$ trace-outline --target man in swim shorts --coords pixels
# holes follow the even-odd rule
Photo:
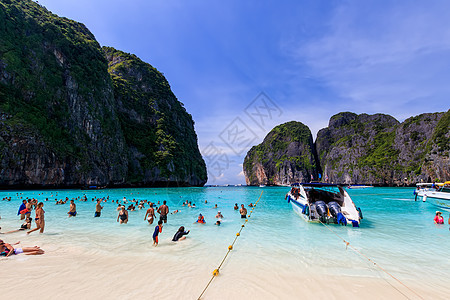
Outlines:
[[[244,206],[244,204],[241,204],[240,215],[241,213],[241,218],[247,218],[247,210]]]
[[[96,209],[94,216],[95,217],[100,217],[101,215],[101,211],[103,208],[100,204],[101,200],[97,200]]]
[[[169,212],[169,209],[167,205],[166,206],[166,202],[164,199],[163,203],[164,204],[160,206],[157,211],[160,215],[160,220],[164,222],[165,223],[167,223],[167,216]]]
[[[70,209],[68,213],[69,217],[75,216],[74,217],[77,215],[76,209],[76,206],[73,199],[72,201],[71,199],[70,204]]]
[[[153,234],[153,245],[156,246],[158,245],[158,236],[160,232],[161,234],[163,226],[163,222],[164,221],[160,220],[159,219],[158,224],[155,228],[155,230]]]

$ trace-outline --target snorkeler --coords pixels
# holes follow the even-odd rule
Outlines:
[[[160,220],[159,219],[158,224],[155,228],[155,230],[153,234],[153,245],[156,246],[158,245],[158,236],[160,232],[161,234],[163,226],[163,222],[164,221]]]

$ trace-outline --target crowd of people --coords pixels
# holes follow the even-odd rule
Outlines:
[[[120,224],[127,224],[129,219],[129,211],[134,211],[136,207],[140,210],[145,209],[148,204],[144,219],[150,225],[152,225],[156,218],[156,213],[159,214],[159,219],[153,233],[153,245],[158,246],[158,237],[168,219],[169,212],[169,208],[166,201],[154,203],[147,200],[131,200],[131,204],[126,208],[126,204],[128,204],[128,200],[124,197],[120,204],[118,200],[110,200],[109,196],[101,198],[92,197],[92,201],[96,201],[94,214],[93,218],[99,218],[104,207],[102,203],[112,202],[118,204],[117,209],[117,221]],[[34,198],[28,199],[22,200],[17,215],[24,222],[19,229],[1,233],[7,234],[25,230],[27,234],[37,231],[43,233],[45,229],[45,216],[44,203],[50,200],[47,197],[43,203]],[[0,241],[0,256],[9,256],[13,254],[25,253],[29,255],[44,254],[45,252],[37,246],[29,247],[15,248],[10,244]],[[81,197],[74,198],[70,200],[66,197],[65,199],[55,199],[55,205],[63,205],[69,202],[69,210],[67,214],[69,218],[77,217],[77,207],[74,200],[85,202],[88,200],[85,194]],[[184,226],[181,226],[171,240],[175,242],[184,240],[191,230],[186,231]],[[234,210],[239,211],[241,218],[247,218],[247,210],[243,203],[239,209],[237,202],[234,206]],[[215,217],[217,219],[214,225],[221,225],[224,217],[219,210]],[[206,220],[202,214],[199,214],[198,219],[193,223],[206,224]],[[196,204],[186,200],[182,205],[191,208],[195,208]],[[31,215],[34,210],[34,217],[35,228],[32,228],[33,219]],[[11,201],[11,196],[2,200]],[[172,214],[179,213],[178,209],[170,213]],[[213,208],[219,208],[216,203]],[[254,207],[251,202],[249,207]]]

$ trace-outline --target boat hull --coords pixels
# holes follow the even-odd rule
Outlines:
[[[449,210],[450,210],[450,193],[435,192],[431,192],[424,195],[423,200],[433,205],[442,209]]]
[[[303,213],[306,204],[296,200],[292,197],[289,194],[288,198],[288,202],[289,201],[295,213],[297,214],[303,219],[308,222],[317,222],[319,221],[311,220],[307,215]]]

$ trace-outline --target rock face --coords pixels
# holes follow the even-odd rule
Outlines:
[[[244,164],[244,172],[247,185],[258,185],[262,184],[269,185],[288,185],[294,182],[298,182],[309,181],[312,174],[317,179],[318,170],[316,160],[312,135],[309,128],[300,122],[294,121],[279,125],[272,129],[260,145],[252,147],[245,157]]]
[[[364,114],[359,115],[349,112],[339,113],[330,118],[329,127],[319,130],[315,144],[311,149],[310,156],[316,158],[315,164],[316,170],[322,174],[322,180],[330,183],[349,184],[368,184],[384,186],[397,186],[412,185],[419,181],[429,182],[435,180],[445,181],[450,179],[450,163],[449,159],[450,143],[450,110],[445,113],[428,113],[409,118],[402,123],[390,116],[381,114],[370,115]],[[266,182],[263,176],[257,176],[274,168],[274,164],[248,164],[244,163],[244,171],[248,184],[255,185]],[[308,177],[297,178],[286,171],[283,178],[280,173],[276,181],[269,182],[277,185],[295,181],[309,181]],[[300,168],[300,172],[308,172],[301,164],[295,164],[290,168]],[[270,150],[266,148],[259,156],[266,157],[271,155]],[[282,165],[289,160],[285,156],[277,165]],[[244,161],[253,156],[252,148],[247,155]]]
[[[4,0],[0,5],[0,187],[68,187],[89,185],[106,186],[117,186],[133,184],[144,185],[203,185],[206,181],[206,168],[198,150],[192,119],[182,107],[174,109],[174,117],[164,109],[167,103],[173,107],[182,106],[171,92],[168,83],[160,73],[154,70],[155,75],[144,73],[135,75],[141,79],[134,81],[130,80],[128,86],[118,87],[116,79],[122,76],[120,72],[109,74],[107,57],[89,30],[82,24],[54,15],[38,4],[27,0]],[[146,133],[149,127],[158,129],[148,132],[156,135],[155,143],[144,150],[136,143],[142,136],[147,144]],[[169,149],[171,145],[189,153],[180,159],[192,158],[192,163],[177,164],[173,157],[181,153]],[[164,123],[166,119],[156,113],[163,113],[166,118],[175,118],[175,123]],[[130,102],[137,99],[139,103],[130,110]],[[145,106],[145,98],[154,103],[152,107]],[[147,110],[154,112],[154,118],[147,118]],[[147,87],[137,88],[140,82],[145,82]],[[142,156],[147,163],[143,166],[139,160]],[[165,124],[158,128],[158,122]],[[180,142],[180,136],[187,140]],[[127,76],[133,77],[132,70]],[[163,83],[164,88],[156,88]],[[133,127],[130,132],[128,124]],[[171,128],[175,124],[179,127]]]
[[[132,183],[150,184],[167,182],[171,185],[187,184],[193,186],[203,185],[206,181],[206,167],[199,151],[192,118],[172,92],[169,84],[162,74],[150,65],[142,61],[134,55],[128,54],[109,47],[103,47],[104,52],[109,63],[109,71],[113,80],[116,105],[119,119],[129,151],[129,178]]]

